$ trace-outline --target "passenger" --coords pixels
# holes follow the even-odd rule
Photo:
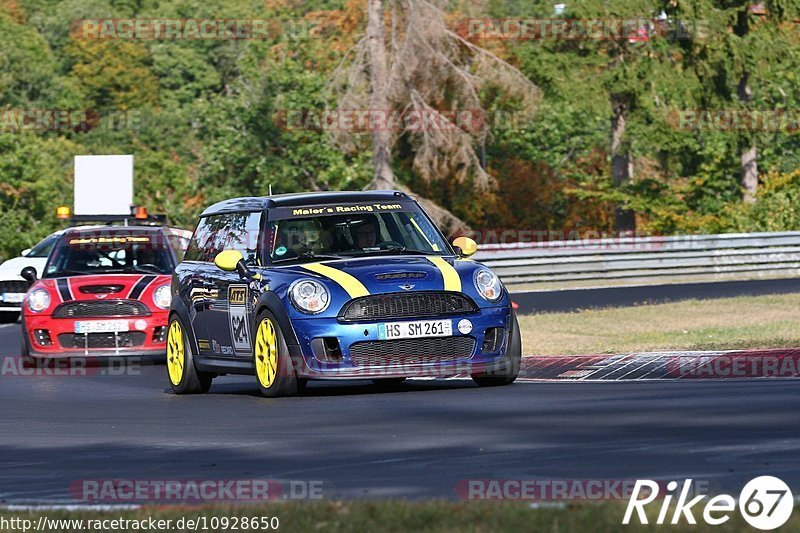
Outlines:
[[[276,250],[282,247],[287,248],[282,257],[293,257],[308,252],[320,252],[323,246],[321,226],[318,220],[314,219],[288,220],[282,228],[280,228],[279,243]]]

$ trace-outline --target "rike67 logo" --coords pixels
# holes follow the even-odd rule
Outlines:
[[[794,498],[790,489],[781,479],[770,476],[762,476],[752,480],[745,485],[738,498],[738,511],[749,525],[760,530],[773,530],[785,524],[791,516],[794,504]],[[630,498],[622,523],[629,524],[635,510],[640,524],[648,524],[648,517],[645,511],[646,506],[661,497],[661,507],[655,523],[659,525],[665,524],[671,512],[670,524],[677,525],[684,520],[689,524],[697,524],[693,511],[700,512],[699,503],[710,496],[702,495],[689,499],[692,492],[692,479],[686,479],[678,495],[678,484],[675,480],[667,484],[667,493],[663,495],[659,494],[660,484],[650,480],[637,480]],[[728,521],[737,508],[737,502],[732,495],[722,494],[710,498],[702,508],[702,518],[708,525],[721,525]],[[677,498],[673,508],[672,503],[677,494]]]

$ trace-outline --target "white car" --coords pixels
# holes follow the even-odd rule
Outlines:
[[[21,269],[30,266],[36,269],[37,275],[41,275],[48,256],[53,246],[63,231],[57,231],[42,240],[32,248],[22,251],[21,256],[7,260],[0,265],[0,323],[7,323],[14,322],[18,319],[22,302],[30,284],[20,276]]]

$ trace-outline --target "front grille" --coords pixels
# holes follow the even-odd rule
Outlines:
[[[29,285],[28,281],[18,280],[8,280],[6,281],[0,281],[0,294],[5,293],[25,293],[28,291]]]
[[[151,314],[146,305],[140,302],[131,300],[108,300],[106,301],[91,301],[69,302],[62,304],[54,310],[52,317],[57,318],[77,318],[100,317],[132,317],[147,316]]]
[[[415,318],[434,317],[472,313],[476,311],[475,304],[467,297],[459,293],[442,291],[434,292],[419,291],[407,293],[396,293],[366,296],[353,300],[346,305],[340,314],[340,319],[345,321],[390,320],[401,318]]]
[[[350,354],[354,365],[359,367],[378,366],[407,365],[445,362],[468,358],[472,356],[475,345],[475,338],[466,336],[454,337],[405,339],[378,341],[367,341],[354,343],[350,347]]]
[[[59,345],[65,349],[103,348],[107,349],[136,347],[144,344],[146,335],[142,332],[121,332],[116,335],[113,333],[101,333],[79,334],[65,333],[58,335]]]

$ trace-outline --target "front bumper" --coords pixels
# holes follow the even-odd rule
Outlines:
[[[505,357],[512,327],[511,311],[510,307],[482,308],[479,313],[442,317],[452,321],[453,337],[428,337],[406,341],[402,346],[409,349],[398,354],[396,346],[385,345],[399,341],[378,340],[379,322],[344,323],[335,318],[312,318],[292,321],[300,345],[289,347],[298,377],[316,379],[336,379],[402,377],[437,377],[477,373],[494,370],[508,364]],[[337,339],[340,355],[332,359],[329,355],[320,353],[320,344],[317,339]],[[366,359],[353,348],[358,343],[368,343],[374,356]],[[502,327],[502,336],[489,342],[486,333]],[[463,320],[468,320],[472,326],[470,331],[465,333],[458,330],[458,323]],[[461,352],[452,348],[455,344],[472,348]],[[431,352],[429,346],[442,347],[441,353]],[[413,317],[391,321],[414,321]]]
[[[164,358],[166,349],[166,331],[168,320],[168,311],[154,312],[148,317],[103,317],[75,319],[71,318],[54,318],[50,316],[41,316],[26,312],[24,316],[23,330],[31,357],[69,357],[73,356],[94,357],[114,357],[125,356],[151,358]],[[91,338],[75,333],[75,321],[127,320],[129,332],[103,334],[103,338],[97,337]],[[51,343],[41,342],[45,332]]]

